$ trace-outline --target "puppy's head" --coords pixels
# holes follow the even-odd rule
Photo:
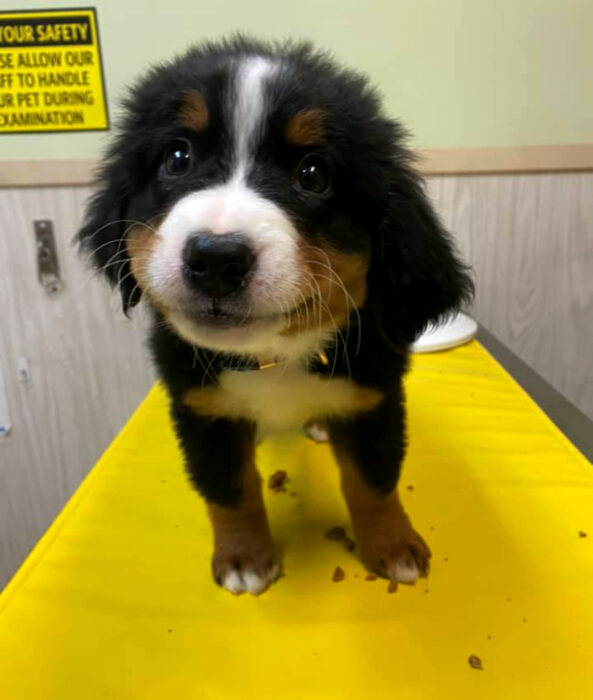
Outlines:
[[[270,47],[238,39],[230,43],[195,49],[171,64],[155,68],[134,89],[125,104],[126,117],[104,163],[100,188],[90,203],[79,240],[113,284],[119,287],[126,312],[144,296],[180,335],[191,343],[214,349],[250,352],[274,351],[280,355],[346,323],[355,309],[363,309],[389,340],[408,343],[426,323],[459,304],[471,287],[410,166],[400,126],[381,115],[376,96],[361,76],[342,70],[307,46]]]

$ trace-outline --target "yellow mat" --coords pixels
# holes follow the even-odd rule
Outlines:
[[[154,389],[69,503],[0,598],[0,699],[7,700],[123,698],[144,699],[309,698],[327,700],[357,698],[593,698],[593,469],[476,342],[450,352],[416,357],[409,379],[410,448],[402,480],[402,498],[414,522],[434,551],[431,578],[389,595],[385,581],[368,581],[357,558],[323,536],[330,526],[348,523],[329,449],[297,437],[281,437],[260,446],[259,461],[263,474],[285,468],[291,479],[288,493],[266,493],[272,527],[283,553],[286,576],[261,597],[234,597],[213,585],[209,574],[210,534],[203,505],[187,483],[167,415],[163,390]],[[336,584],[330,579],[337,564],[347,572],[345,580]],[[470,668],[469,655],[480,657],[484,670]]]

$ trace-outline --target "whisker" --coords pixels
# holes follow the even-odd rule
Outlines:
[[[307,261],[308,264],[314,263],[320,265],[330,271],[331,279],[315,274],[318,277],[327,279],[332,283],[336,283],[344,294],[349,308],[348,317],[348,333],[349,335],[350,315],[351,311],[355,313],[357,322],[357,336],[355,356],[357,356],[360,352],[362,325],[359,310],[351,295],[346,288],[344,282],[340,276],[332,267],[315,260],[313,261]],[[325,251],[322,251],[326,256]]]
[[[213,369],[214,363],[218,356],[222,354],[221,352],[215,352],[212,357],[206,369],[204,377],[202,379],[202,388],[206,387],[205,386],[205,382],[211,369]],[[215,381],[216,379],[216,374],[212,373],[212,380]]]

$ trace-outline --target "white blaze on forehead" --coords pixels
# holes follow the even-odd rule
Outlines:
[[[254,56],[243,60],[239,65],[236,74],[231,106],[234,142],[234,179],[242,179],[245,174],[252,154],[257,145],[258,138],[261,134],[267,107],[266,101],[265,84],[276,71],[278,67],[268,59],[260,56]]]

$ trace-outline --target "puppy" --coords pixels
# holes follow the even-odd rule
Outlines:
[[[213,577],[231,593],[261,593],[280,573],[263,501],[254,448],[258,433],[323,420],[341,473],[341,483],[362,557],[370,571],[407,584],[428,573],[430,551],[403,511],[396,488],[405,449],[405,413],[402,383],[411,343],[423,328],[469,299],[473,286],[426,197],[403,141],[403,127],[383,114],[376,94],[361,76],[342,68],[307,44],[275,46],[239,38],[228,42],[198,46],[170,63],[153,68],[129,94],[119,131],[105,158],[98,190],[90,201],[78,239],[95,264],[120,291],[126,313],[143,298],[154,315],[149,348],[170,398],[171,412],[190,476],[205,500],[214,533]]]

